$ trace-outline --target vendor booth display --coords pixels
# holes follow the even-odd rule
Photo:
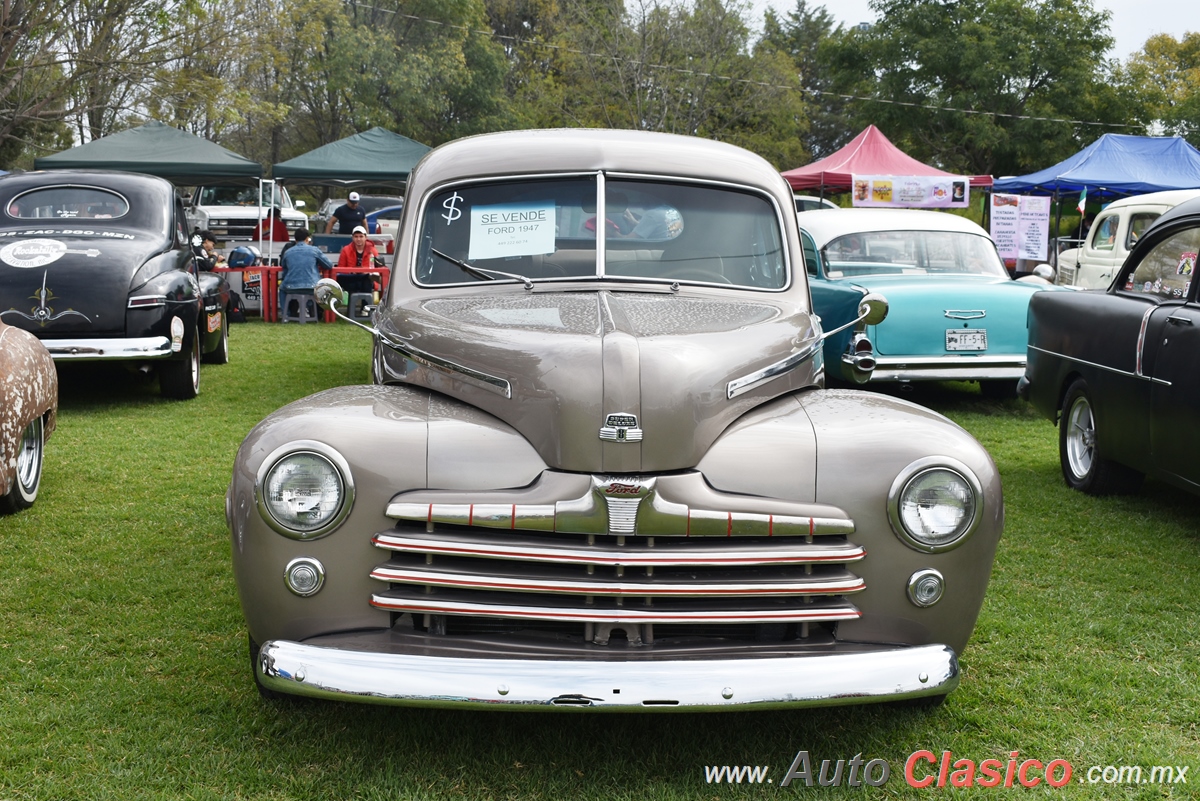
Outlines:
[[[844,147],[829,156],[807,165],[781,173],[796,192],[817,190],[822,198],[826,193],[853,192],[853,205],[907,207],[965,207],[969,201],[969,189],[991,187],[993,178],[988,175],[958,176],[921,162],[900,150],[876,126],[870,125]]]

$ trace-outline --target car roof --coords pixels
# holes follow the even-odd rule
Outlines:
[[[1195,198],[1180,203],[1167,211],[1155,220],[1151,226],[1141,235],[1140,240],[1146,239],[1147,235],[1163,226],[1181,218],[1200,214],[1200,192]]]
[[[1167,207],[1173,207],[1183,202],[1200,197],[1200,189],[1185,189],[1183,190],[1172,190],[1136,195],[1119,199],[1105,206],[1103,210],[1118,209],[1131,206],[1148,205],[1155,205]]]
[[[963,217],[948,212],[906,209],[851,208],[847,209],[821,209],[805,212],[799,217],[800,227],[811,235],[818,248],[839,237],[851,234],[878,231],[914,230],[959,232],[987,236],[987,232],[977,224]]]
[[[793,210],[792,191],[775,167],[760,156],[733,145],[695,137],[643,131],[596,129],[547,129],[490,133],[455,140],[431,150],[410,174],[410,197],[421,197],[434,186],[461,179],[599,171],[625,172],[724,181],[734,184],[769,187],[781,199],[787,197],[787,208]]]

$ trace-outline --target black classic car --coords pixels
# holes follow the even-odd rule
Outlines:
[[[200,270],[189,243],[183,206],[172,184],[160,178],[121,172],[89,171],[41,171],[3,176],[0,186],[0,320],[37,335],[56,361],[119,361],[156,370],[164,396],[186,400],[199,394],[199,362],[227,363],[229,286],[222,276]]]
[[[1195,407],[1200,398],[1200,372],[1195,369],[1200,352],[1200,310],[1194,278],[1200,243],[1200,198],[1180,205],[1160,217],[1142,236],[1107,290],[1036,293],[1031,300],[1027,373],[1018,390],[1045,416],[1060,423],[1060,459],[1067,484],[1092,495],[1135,491],[1146,474],[1193,492],[1200,492],[1200,465],[1194,456],[1200,448],[1200,428],[1195,425]]]

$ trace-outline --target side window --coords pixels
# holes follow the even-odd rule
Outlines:
[[[1175,234],[1152,248],[1126,278],[1124,289],[1135,293],[1152,295],[1166,299],[1184,297],[1188,294],[1196,266],[1197,254],[1200,249],[1200,227],[1194,227]]]
[[[1127,250],[1132,249],[1142,234],[1150,225],[1155,220],[1160,216],[1157,212],[1141,212],[1135,213],[1130,216],[1129,228],[1126,237],[1125,247]]]
[[[1106,216],[1097,221],[1092,238],[1092,248],[1098,250],[1105,250],[1109,251],[1114,250],[1120,218],[1116,214]]]
[[[176,196],[174,206],[174,235],[177,247],[188,247],[188,233],[186,229],[186,219],[181,198]]]
[[[818,276],[819,263],[818,256],[815,244],[809,235],[805,231],[801,230],[800,234],[807,273],[811,276]]]

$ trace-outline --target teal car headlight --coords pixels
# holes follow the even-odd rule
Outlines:
[[[962,544],[977,526],[983,511],[983,492],[978,480],[966,466],[955,460],[944,457],[927,457],[911,464],[896,477],[888,496],[889,519],[896,535],[909,546],[922,552],[933,553],[949,550]]]
[[[256,500],[261,515],[271,528],[287,537],[300,540],[312,540],[332,532],[347,516],[353,504],[354,487],[348,464],[338,452],[323,443],[301,441],[288,444],[272,453],[262,464],[256,484]]]

